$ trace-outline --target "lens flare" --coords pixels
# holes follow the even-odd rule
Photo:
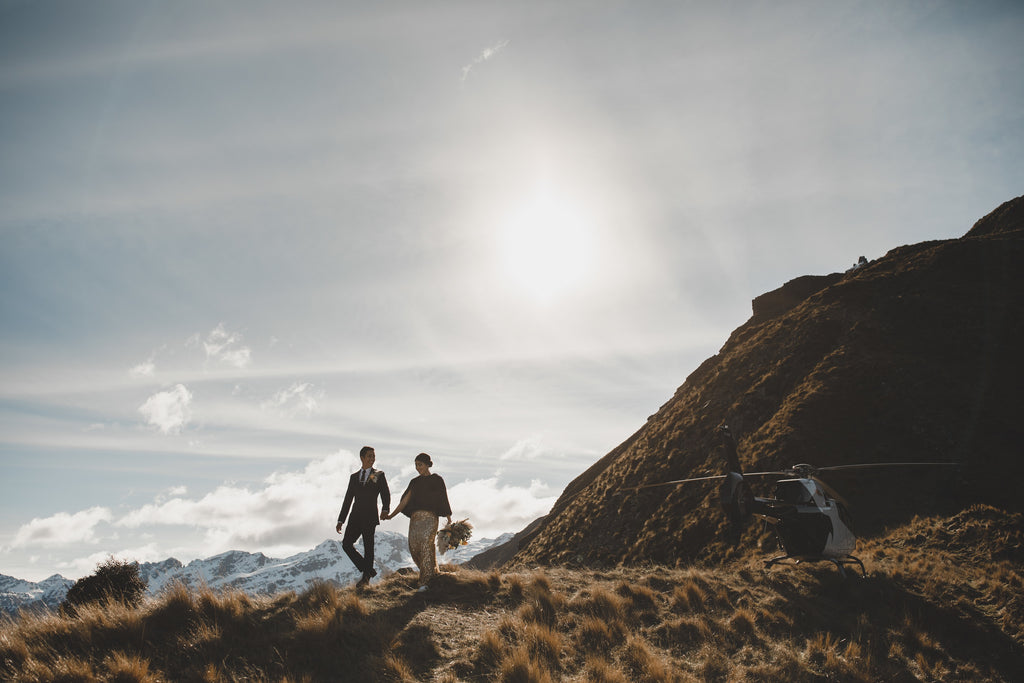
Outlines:
[[[508,214],[500,230],[498,246],[503,273],[509,284],[537,301],[549,302],[584,287],[593,272],[595,245],[593,226],[585,210],[580,204],[558,194],[549,188],[541,188]]]

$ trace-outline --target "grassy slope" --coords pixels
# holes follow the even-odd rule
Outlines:
[[[0,679],[27,681],[285,680],[506,681],[847,680],[1017,680],[1024,669],[1024,611],[1020,516],[980,507],[950,518],[919,519],[879,540],[862,543],[859,551],[870,572],[867,579],[843,579],[828,565],[761,570],[761,552],[736,558],[719,568],[618,567],[614,568],[554,567],[487,573],[456,569],[441,576],[428,594],[415,593],[413,576],[395,573],[364,592],[321,585],[303,593],[253,599],[242,595],[174,590],[134,610],[112,605],[87,609],[74,619],[57,615],[25,616],[0,628]]]

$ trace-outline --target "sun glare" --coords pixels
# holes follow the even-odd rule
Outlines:
[[[504,275],[513,287],[542,302],[549,302],[584,285],[593,268],[595,243],[593,227],[584,209],[578,204],[544,187],[536,192],[508,215],[501,228],[499,248]]]

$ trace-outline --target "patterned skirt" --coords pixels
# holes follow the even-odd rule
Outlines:
[[[411,513],[408,538],[410,552],[413,560],[420,572],[419,585],[426,585],[437,572],[435,544],[439,521],[438,516],[426,510],[419,510]]]

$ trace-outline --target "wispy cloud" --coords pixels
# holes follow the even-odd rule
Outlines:
[[[311,462],[301,471],[282,471],[271,474],[257,487],[224,484],[201,498],[187,498],[184,494],[161,498],[128,513],[117,520],[116,525],[132,529],[185,525],[204,531],[201,553],[212,554],[229,549],[258,549],[267,551],[277,547],[288,547],[296,550],[311,547],[333,531],[334,522],[349,474],[359,467],[356,456],[346,451],[339,452]]]
[[[509,40],[503,40],[490,47],[485,48],[481,53],[468,64],[462,67],[462,74],[461,79],[464,83],[472,70],[477,66],[491,59],[508,46]]]
[[[225,327],[224,323],[220,323],[202,340],[198,334],[193,336],[188,343],[201,345],[208,359],[227,364],[237,368],[245,368],[251,361],[251,349],[242,343],[244,337],[239,333],[230,331]]]
[[[148,424],[154,426],[161,432],[165,434],[174,434],[180,432],[191,418],[191,405],[193,398],[192,393],[182,384],[178,384],[169,390],[156,393],[149,397],[138,410],[145,418]]]
[[[156,366],[153,358],[151,358],[146,361],[138,364],[129,369],[129,374],[134,377],[146,378],[153,377],[155,374]]]
[[[316,389],[313,384],[296,382],[290,386],[275,393],[272,397],[261,403],[263,409],[277,410],[289,416],[295,416],[299,414],[311,415],[319,411],[319,401],[323,396],[323,392]]]
[[[97,541],[95,529],[100,522],[110,522],[114,516],[108,508],[98,506],[71,514],[62,512],[46,518],[36,518],[19,528],[12,543],[12,548],[35,547],[55,547],[78,543],[93,543]]]

